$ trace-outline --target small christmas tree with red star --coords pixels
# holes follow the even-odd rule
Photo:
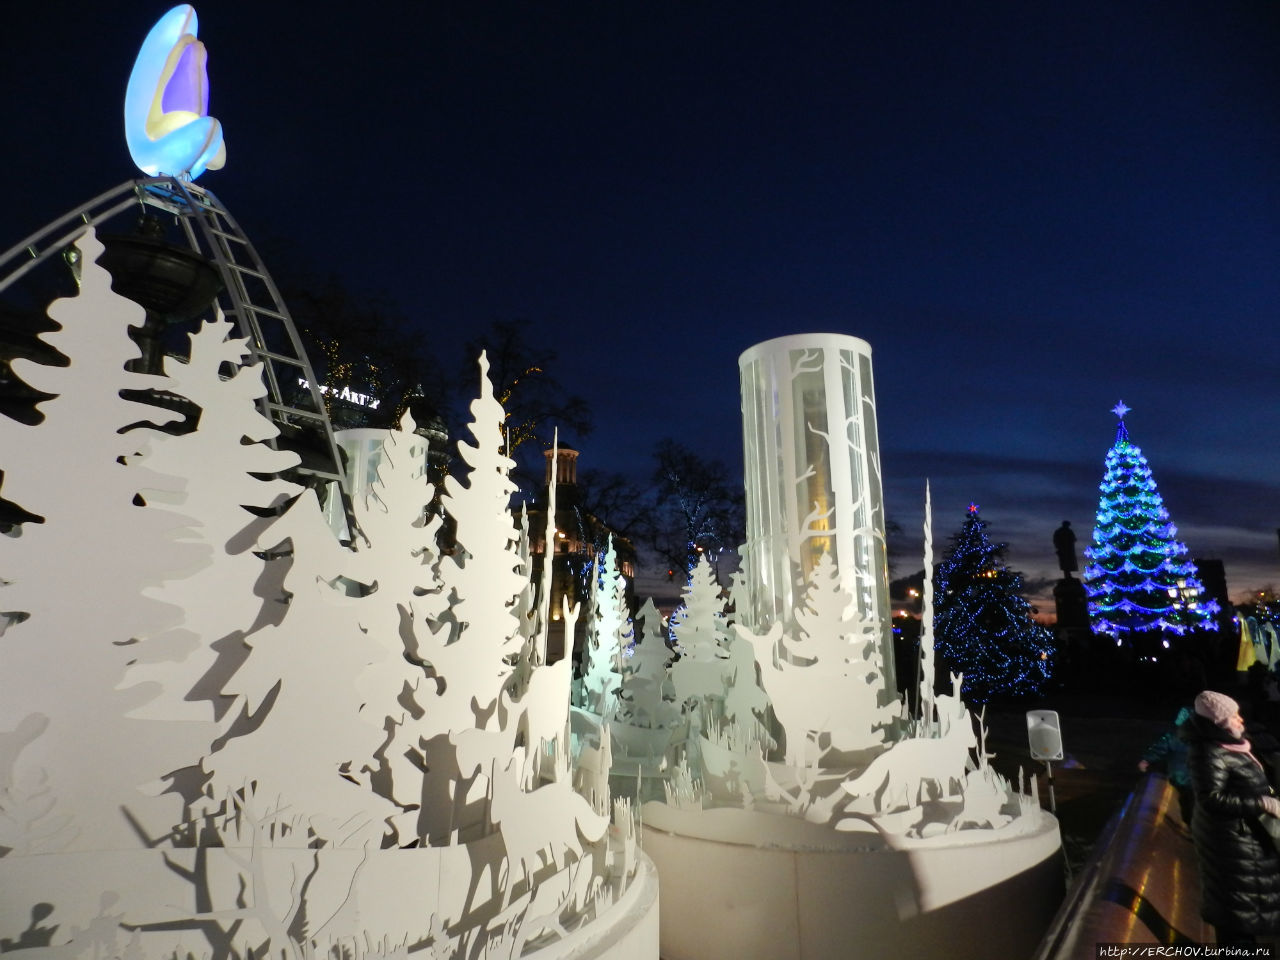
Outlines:
[[[936,652],[951,671],[964,673],[962,696],[971,703],[984,703],[996,696],[1029,696],[1039,694],[1052,669],[1053,641],[1050,632],[1030,618],[1030,603],[1018,593],[1022,585],[1021,575],[1004,564],[1005,543],[993,543],[986,535],[977,503],[971,503],[962,529],[952,538],[950,551],[935,573],[934,639]]]

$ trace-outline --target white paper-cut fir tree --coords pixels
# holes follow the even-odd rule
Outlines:
[[[235,720],[222,744],[204,759],[209,801],[216,808],[239,790],[252,800],[256,817],[279,808],[301,827],[280,845],[306,846],[315,839],[334,846],[379,846],[388,831],[387,820],[395,811],[390,802],[374,793],[371,780],[385,736],[384,721],[389,704],[369,702],[370,677],[384,671],[393,655],[386,644],[370,637],[359,623],[370,596],[351,596],[350,551],[337,542],[312,491],[306,490],[272,528],[272,534],[287,537],[292,562],[283,584],[291,599],[281,623],[268,625],[245,638],[245,660],[226,682],[224,692],[240,698]]]
[[[473,444],[459,442],[459,453],[469,470],[466,483],[454,476],[446,477],[442,507],[456,520],[456,551],[439,562],[439,597],[448,604],[436,618],[417,631],[417,658],[426,680],[415,697],[422,713],[405,719],[404,735],[415,744],[424,775],[416,828],[421,842],[437,844],[467,839],[460,831],[465,827],[484,832],[484,784],[477,776],[491,777],[496,762],[509,762],[515,734],[514,725],[504,723],[498,697],[507,691],[525,642],[517,607],[527,583],[517,549],[518,534],[508,507],[515,488],[509,476],[514,463],[501,452],[503,409],[493,395],[486,355],[480,355],[480,396],[471,403]],[[474,736],[474,731],[489,731],[492,737]]]
[[[679,721],[680,713],[670,675],[669,667],[674,653],[666,644],[661,616],[652,599],[646,599],[635,619],[633,629],[635,636],[632,656],[625,661],[621,692],[622,720],[633,726],[651,729],[673,728]]]
[[[677,702],[686,708],[691,700],[700,701],[705,697],[720,701],[724,699],[728,674],[728,656],[724,644],[725,627],[720,587],[716,580],[710,563],[704,555],[691,572],[689,581],[683,591],[682,604],[671,617],[669,627],[674,647],[679,656],[670,669]]]
[[[571,660],[547,666],[525,661],[526,675],[513,682],[514,667],[526,650],[517,611],[526,584],[508,504],[514,486],[508,478],[512,463],[499,449],[502,408],[493,397],[485,355],[481,355],[481,397],[472,404],[474,446],[460,444],[463,458],[471,468],[466,487],[451,476],[443,505],[457,520],[458,554],[441,562],[441,585],[451,604],[424,654],[444,683],[443,694],[425,704],[424,725],[448,721],[441,734],[424,739],[426,766],[437,765],[425,779],[422,811],[423,839],[429,842],[474,839],[496,830],[501,835],[507,863],[488,867],[504,878],[504,902],[532,887],[533,873],[549,862],[559,867],[583,857],[583,839],[599,844],[609,821],[573,790],[565,741],[568,722]],[[548,770],[538,761],[550,741],[555,761]],[[564,606],[566,630],[571,631],[578,610]],[[436,708],[451,695],[446,710]]]
[[[515,463],[502,453],[503,408],[495,398],[488,376],[488,358],[483,352],[479,360],[481,394],[470,406],[473,419],[469,426],[475,445],[460,441],[458,454],[470,469],[465,483],[454,475],[446,477],[443,507],[456,521],[457,552],[440,563],[441,591],[451,604],[445,616],[448,634],[436,634],[423,654],[446,680],[429,709],[442,731],[484,727],[488,721],[482,715],[496,700],[511,673],[513,660],[521,650],[522,635],[516,607],[526,584],[515,547],[519,537],[508,506],[516,488],[509,475]]]
[[[436,681],[420,666],[419,639],[431,636],[431,626],[447,608],[437,581],[437,535],[443,519],[428,509],[435,493],[425,474],[427,441],[415,433],[412,417],[406,412],[397,430],[388,430],[383,436],[376,476],[364,499],[352,505],[365,542],[347,561],[348,574],[357,582],[377,587],[358,604],[356,615],[361,632],[386,655],[363,672],[359,683],[373,721],[379,713],[385,737],[371,781],[375,791],[405,808],[415,807],[421,800],[422,765],[415,760],[422,748],[411,718],[421,717],[436,694]]]
[[[13,359],[12,371],[31,387],[54,396],[38,405],[44,421],[31,427],[0,416],[4,497],[45,520],[23,524],[21,536],[0,538],[0,609],[25,614],[7,628],[0,643],[0,731],[11,731],[35,717],[48,722],[17,758],[13,776],[21,783],[42,783],[51,802],[47,816],[66,819],[59,837],[67,849],[116,849],[140,843],[125,810],[147,828],[179,819],[181,806],[176,797],[147,797],[167,774],[192,762],[191,751],[207,731],[188,729],[191,736],[155,737],[155,721],[134,716],[163,692],[155,683],[131,681],[129,664],[182,660],[191,648],[174,630],[182,624],[182,610],[147,595],[167,581],[189,575],[208,563],[210,550],[184,539],[194,523],[189,516],[144,505],[143,489],[155,500],[179,497],[182,480],[161,475],[130,459],[148,446],[173,439],[141,423],[164,424],[181,418],[177,413],[121,396],[121,392],[165,388],[165,378],[124,371],[124,364],[140,355],[126,331],[144,322],[143,308],[111,292],[109,274],[95,262],[103,248],[90,229],[76,244],[82,258],[79,295],[54,301],[48,313],[61,327],[40,337],[70,361],[66,368]]]
[[[833,705],[825,728],[830,734],[832,748],[839,750],[856,750],[884,743],[887,728],[899,714],[899,705],[885,688],[884,669],[880,654],[881,625],[858,614],[854,597],[842,586],[841,576],[829,554],[825,552],[815,567],[803,606],[795,612],[797,642],[790,647],[784,638],[782,647],[793,663],[816,660],[819,670],[808,673],[813,678],[812,695]]]
[[[597,610],[599,606],[602,581],[598,573],[597,566],[599,555],[592,557],[591,562],[585,565],[582,575],[585,579],[586,590],[584,599],[580,604],[582,609],[581,616],[585,627],[595,622]],[[566,655],[568,655],[570,639],[566,633]]]
[[[519,562],[518,569],[524,582],[524,586],[518,598],[515,611],[523,640],[521,658],[530,662],[535,658],[536,640],[539,630],[538,613],[538,585],[532,581],[532,557],[527,504],[522,503],[517,523],[518,536],[516,543],[516,552]]]
[[[589,624],[584,645],[582,687],[584,708],[598,716],[610,719],[618,709],[617,700],[623,677],[624,651],[629,644],[631,632],[623,578],[618,569],[611,535],[603,556],[597,559],[592,576],[598,580],[594,614]]]
[[[625,582],[617,567],[615,549],[610,535],[604,553],[597,557],[591,569],[595,601],[586,632],[583,651],[583,673],[580,686],[583,709],[597,718],[594,741],[579,744],[575,758],[575,785],[590,802],[597,813],[607,813],[609,800],[609,774],[612,763],[612,738],[610,722],[619,711],[625,649],[631,637],[631,626],[625,592]]]
[[[83,243],[82,294],[53,305],[61,330],[46,337],[70,360],[70,369],[14,362],[15,371],[53,398],[40,404],[44,423],[30,427],[0,419],[0,457],[5,497],[44,519],[0,541],[1,608],[15,612],[0,643],[0,843],[13,855],[143,848],[181,822],[181,797],[143,793],[194,762],[207,779],[205,800],[185,824],[199,823],[198,844],[224,847],[214,856],[141,856],[131,897],[145,905],[152,881],[195,887],[186,907],[168,899],[137,923],[207,931],[216,952],[324,952],[324,927],[337,911],[355,914],[361,884],[380,843],[460,838],[456,820],[441,834],[396,833],[406,789],[439,777],[463,788],[489,834],[470,863],[478,887],[485,876],[512,902],[558,869],[541,908],[555,903],[558,885],[578,891],[573,911],[601,887],[607,819],[574,791],[562,747],[550,750],[554,769],[540,771],[526,760],[532,744],[560,737],[568,716],[568,666],[535,664],[520,691],[507,683],[524,640],[515,608],[524,585],[507,503],[509,462],[495,452],[500,413],[486,382],[478,408],[469,484],[450,488],[460,547],[440,582],[420,447],[409,426],[388,436],[377,481],[356,511],[367,539],[356,553],[336,542],[311,491],[298,493],[276,475],[293,460],[260,444],[274,428],[256,412],[261,383],[220,319],[194,335],[190,362],[170,361],[167,378],[127,373],[122,364],[138,354],[125,331],[143,312],[110,292],[108,276],[94,264],[101,247],[90,236]],[[501,956],[509,933],[479,896],[470,915],[432,922],[433,947]],[[117,932],[122,915],[74,913],[55,889],[63,931],[86,934],[64,953],[134,956],[93,931]],[[389,747],[431,741],[455,748],[471,734],[467,762],[442,771],[424,751],[417,766],[383,767]],[[195,430],[171,435],[151,428],[176,414],[135,400],[150,388],[176,394],[200,414]],[[590,790],[607,807],[607,764],[600,761]],[[231,704],[220,720],[176,721],[180,709],[203,719],[219,702]],[[280,516],[258,516],[292,499]],[[453,859],[452,880],[471,851]]]
[[[535,666],[546,663],[549,638],[551,598],[554,569],[554,552],[556,540],[555,516],[557,505],[557,470],[549,470],[548,496],[543,534],[543,558],[542,575],[538,590],[537,614],[539,631],[532,659]],[[558,428],[553,435],[551,463],[558,463]],[[566,633],[567,643],[572,643],[572,630]],[[571,650],[566,652],[566,659],[570,659]]]
[[[686,706],[697,703],[698,709],[690,712],[689,737],[700,735],[685,755],[696,758],[700,768],[705,799],[717,805],[752,806],[755,796],[766,794],[765,755],[775,744],[767,726],[769,701],[759,682],[754,647],[749,640],[738,635],[735,629],[719,635],[723,691],[721,696],[705,695],[699,700],[686,700]],[[718,621],[721,626],[728,626],[726,617]]]
[[[753,737],[763,744],[774,746],[770,730],[770,704],[768,695],[761,685],[760,669],[756,661],[755,648],[744,629],[750,627],[751,591],[746,571],[740,568],[731,575],[728,593],[731,623],[725,642],[725,648],[730,662],[728,668],[729,685],[725,700],[724,717],[726,724],[735,724],[748,739]],[[749,547],[745,544],[738,547],[739,555],[745,555]]]
[[[226,654],[244,634],[283,615],[282,596],[275,595],[255,548],[275,519],[272,513],[302,490],[278,474],[298,463],[295,453],[275,450],[263,442],[278,435],[278,428],[258,410],[256,401],[266,393],[260,366],[242,366],[249,353],[244,339],[231,337],[235,329],[215,307],[216,317],[190,336],[189,358],[165,357],[166,389],[198,407],[196,429],[149,444],[144,454],[127,460],[182,479],[181,492],[142,490],[142,495],[150,506],[175,510],[194,518],[182,537],[210,549],[209,564],[195,575],[147,592],[184,610],[185,620],[172,636],[191,650],[183,663],[138,661],[130,670],[132,682],[152,681],[163,685],[167,695],[150,702],[139,715],[171,720],[206,721],[221,717],[230,704],[217,696],[219,651],[234,663],[235,654]]]
[[[736,725],[744,740],[765,743],[769,740],[767,729],[767,718],[770,701],[759,680],[754,648],[750,642],[735,632],[726,637],[725,646],[728,661],[727,668],[728,685],[724,701],[722,720],[727,725]]]
[[[513,673],[500,698],[498,717],[502,725],[504,740],[526,751],[526,763],[523,772],[525,782],[532,783],[568,779],[569,740],[568,729],[573,673],[572,661],[565,657],[553,665],[546,665],[552,571],[552,564],[548,556],[543,566],[541,582],[535,584],[528,578],[517,608],[521,613],[523,643]],[[556,481],[553,473],[548,489],[544,544],[555,543]],[[522,571],[531,571],[527,512],[522,508],[519,552]],[[562,602],[566,634],[571,637],[579,610]],[[553,441],[553,461],[557,444]]]
[[[0,731],[0,847],[6,851],[5,855],[19,857],[59,850],[71,839],[69,815],[50,815],[55,799],[50,795],[44,770],[27,767],[20,777],[16,772],[20,753],[48,727],[48,718],[40,714],[29,714],[13,731]]]
[[[921,615],[920,654],[918,697],[918,714],[917,733],[922,736],[932,735],[934,731],[934,670],[933,589],[933,560],[931,494],[930,488],[927,482],[924,527],[924,571]]]
[[[753,643],[762,681],[780,725],[785,729],[787,763],[794,765],[814,765],[828,746],[848,751],[882,744],[886,729],[898,712],[894,702],[881,703],[887,698],[878,654],[879,626],[858,616],[852,596],[841,587],[839,572],[827,553],[817,563],[801,608],[796,611],[790,635],[778,623],[764,636],[738,627],[740,635]]]
[[[732,613],[732,618],[735,623],[748,625],[749,613],[751,608],[750,597],[751,593],[750,580],[745,568],[745,564],[741,564],[739,568],[730,574],[730,585],[728,589],[728,606]],[[737,549],[739,556],[745,557],[751,548],[748,544],[740,544]]]

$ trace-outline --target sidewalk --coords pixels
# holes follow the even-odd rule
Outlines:
[[[1136,765],[1149,744],[1169,727],[1178,709],[1177,700],[1149,702],[1135,698],[1115,696],[1060,696],[1018,705],[1002,705],[986,710],[987,750],[996,755],[991,764],[1005,777],[1016,778],[1020,769],[1037,780],[1041,805],[1049,810],[1050,802],[1046,764],[1030,759],[1025,719],[1028,709],[1058,711],[1066,761],[1053,764],[1054,795],[1069,873],[1076,873],[1087,858],[1101,831],[1141,778]]]

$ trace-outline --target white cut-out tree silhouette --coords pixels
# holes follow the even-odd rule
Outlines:
[[[671,728],[679,722],[680,711],[675,702],[675,692],[671,683],[669,667],[674,652],[666,645],[661,615],[651,598],[645,601],[635,619],[633,629],[635,636],[632,656],[625,662],[621,693],[621,707],[624,721],[633,726],[652,729]]]
[[[515,661],[515,668],[500,697],[499,716],[506,740],[526,750],[525,782],[567,779],[565,764],[569,757],[568,717],[573,685],[573,667],[571,659],[563,658],[552,665],[545,664],[549,630],[553,565],[549,556],[545,558],[540,582],[533,583],[527,512],[522,504],[518,568],[527,581],[516,606],[521,625],[522,647]],[[555,544],[556,476],[553,470],[549,484],[543,547]],[[570,607],[566,599],[561,603],[566,635],[572,637],[579,610],[577,606]],[[558,450],[558,431],[553,440],[552,462]]]
[[[933,611],[933,574],[932,515],[930,486],[926,481],[926,499],[923,529],[924,535],[924,564],[923,591],[921,612],[920,657],[918,695],[917,734],[927,736],[934,732],[935,677]]]
[[[26,615],[5,630],[0,647],[0,734],[38,723],[42,730],[17,756],[11,773],[17,783],[40,784],[51,804],[29,828],[39,831],[58,817],[57,847],[76,850],[109,849],[139,842],[129,816],[146,825],[176,823],[182,808],[175,796],[151,797],[166,774],[191,763],[205,730],[186,727],[187,736],[155,736],[157,722],[134,715],[163,693],[156,683],[130,680],[131,664],[179,662],[191,653],[191,644],[179,633],[183,611],[148,595],[166,581],[188,575],[209,563],[209,549],[186,539],[192,518],[146,505],[141,490],[154,500],[180,497],[181,480],[142,467],[136,453],[172,439],[152,427],[181,419],[177,413],[121,396],[121,392],[166,388],[165,378],[125,371],[124,364],[140,355],[126,331],[144,322],[143,308],[111,292],[109,274],[95,262],[104,248],[90,229],[77,242],[81,266],[79,294],[54,301],[48,313],[61,327],[40,337],[70,362],[65,368],[14,358],[12,371],[28,385],[53,397],[38,404],[44,421],[31,427],[0,416],[4,497],[45,520],[23,523],[20,537],[0,537],[0,610]]]
[[[829,735],[829,746],[841,751],[872,747],[885,741],[885,729],[898,714],[897,704],[879,702],[885,697],[883,671],[878,654],[879,624],[860,618],[853,597],[841,586],[839,570],[826,552],[816,564],[802,606],[796,610],[790,637],[779,623],[763,635],[738,627],[739,635],[753,644],[763,683],[779,722],[786,733],[786,761],[793,765],[814,765],[826,749],[818,743],[823,734]]]
[[[597,579],[597,600],[584,643],[582,687],[584,708],[603,718],[611,718],[618,709],[617,701],[623,678],[624,656],[631,634],[624,580],[618,568],[611,534],[603,557],[596,560],[591,575]]]
[[[278,436],[278,428],[258,410],[256,401],[266,394],[260,365],[243,366],[249,354],[245,339],[233,337],[234,328],[215,307],[215,317],[189,336],[189,358],[164,357],[167,390],[200,407],[196,429],[149,444],[145,455],[128,460],[182,479],[181,492],[142,490],[148,504],[175,510],[194,518],[183,539],[207,546],[210,564],[194,575],[147,592],[184,610],[184,622],[173,634],[191,650],[182,663],[140,661],[129,669],[132,682],[151,681],[162,685],[167,693],[134,714],[169,720],[206,721],[221,717],[231,704],[218,697],[216,680],[244,634],[284,615],[279,588],[266,574],[265,563],[254,551],[274,520],[273,512],[298,494],[302,488],[277,476],[300,461],[296,453],[272,449],[264,441]]]
[[[440,564],[441,590],[451,603],[444,617],[448,624],[447,643],[432,644],[433,664],[439,659],[448,682],[433,702],[433,711],[443,723],[442,730],[483,729],[490,721],[487,712],[510,676],[514,657],[520,653],[522,635],[516,607],[527,582],[520,569],[520,558],[515,546],[519,537],[508,506],[516,487],[509,477],[515,463],[501,452],[503,409],[492,393],[487,355],[479,358],[481,395],[469,405],[474,420],[468,425],[475,444],[459,441],[459,456],[470,469],[466,484],[453,474],[445,478],[444,509],[455,519],[457,550]]]
[[[370,705],[370,719],[380,722],[386,738],[377,753],[371,784],[378,793],[406,809],[416,807],[422,797],[419,731],[412,728],[411,716],[423,716],[427,702],[435,696],[436,683],[419,664],[419,641],[448,606],[439,591],[436,567],[439,560],[437,537],[443,519],[429,510],[435,489],[426,479],[427,440],[415,434],[413,418],[406,412],[399,426],[383,435],[376,475],[365,497],[352,505],[356,521],[367,542],[350,558],[346,569],[356,582],[369,585],[372,592],[358,604],[357,622],[368,640],[381,648],[385,656],[361,675],[360,689]]]
[[[704,554],[691,572],[689,580],[682,593],[682,604],[670,618],[669,629],[678,658],[671,666],[671,676],[678,703],[687,709],[691,700],[700,702],[706,697],[720,702],[725,695],[728,666],[728,655],[724,645],[725,629],[721,591],[710,563]]]
[[[767,715],[770,701],[759,680],[754,648],[750,641],[733,631],[726,637],[725,646],[727,657],[727,688],[723,709],[723,722],[727,725],[736,725],[743,735],[743,739],[764,743],[768,742]]]
[[[457,553],[439,558],[422,442],[408,420],[385,437],[377,478],[354,512],[364,536],[355,551],[337,542],[313,493],[278,478],[297,458],[265,446],[276,430],[257,410],[262,378],[220,315],[192,335],[189,360],[166,358],[163,378],[124,370],[139,353],[127,331],[144,320],[142,309],[112,293],[92,230],[81,241],[82,291],[50,307],[61,329],[44,337],[68,360],[68,367],[13,361],[16,374],[51,397],[38,405],[44,422],[31,427],[0,417],[3,496],[37,517],[0,542],[0,705],[0,880],[4,937],[11,941],[47,905],[58,955],[187,955],[186,938],[208,938],[194,954],[304,956],[335,951],[400,956],[414,937],[435,955],[506,956],[520,945],[579,930],[621,891],[607,876],[608,740],[601,744],[580,797],[568,765],[569,660],[544,666],[547,596],[529,602],[526,561],[509,510],[511,462],[499,452],[502,412],[483,373],[465,482],[451,480],[444,503],[458,523]],[[366,909],[415,868],[414,904],[440,904],[391,931],[361,929]],[[36,854],[70,851],[48,890],[43,871],[11,866]],[[418,842],[464,845],[447,851],[379,850]],[[186,414],[189,422],[171,433],[157,428]],[[144,403],[153,390],[174,409]],[[434,782],[448,802],[431,807]],[[570,631],[579,611],[564,608]]]
[[[441,682],[441,693],[425,704],[424,732],[438,731],[423,738],[425,765],[432,771],[425,779],[421,821],[424,840],[434,843],[470,839],[495,831],[501,834],[506,862],[502,885],[504,903],[518,891],[532,888],[533,874],[545,865],[563,866],[583,858],[583,841],[600,844],[608,823],[608,793],[597,798],[604,810],[596,811],[574,791],[568,767],[567,735],[571,663],[567,658],[549,666],[534,663],[517,615],[526,583],[508,503],[514,486],[508,478],[513,462],[500,452],[502,409],[492,393],[486,356],[480,355],[481,395],[472,405],[474,446],[460,443],[461,456],[471,469],[467,485],[448,477],[443,505],[457,521],[458,552],[440,562],[440,585],[451,604],[439,627],[419,649]],[[548,770],[538,761],[549,745],[555,761]],[[564,614],[570,626],[578,612],[566,607]],[[500,863],[487,865],[498,876]]]
[[[552,469],[549,476],[545,523],[543,534],[543,557],[542,576],[538,588],[538,599],[536,608],[537,622],[537,631],[530,659],[534,666],[546,664],[551,612],[550,608],[554,569],[554,553],[556,538],[555,515],[556,511],[558,482],[557,471]],[[558,463],[558,428],[553,435],[551,463]],[[573,631],[567,631],[566,636],[571,644]]]
[[[367,635],[358,622],[367,597],[350,596],[350,552],[335,540],[312,490],[304,491],[271,529],[272,536],[286,537],[292,557],[283,585],[290,596],[287,614],[279,624],[269,624],[245,637],[246,659],[224,685],[224,692],[239,698],[234,721],[220,747],[204,759],[209,800],[217,806],[238,790],[252,795],[255,817],[269,810],[287,810],[289,820],[301,819],[301,827],[282,845],[307,846],[313,837],[335,846],[380,845],[393,811],[390,802],[374,794],[370,779],[384,737],[382,704],[370,705],[363,689],[370,674],[384,669],[391,655],[385,645]]]
[[[521,660],[531,661],[535,658],[536,638],[539,632],[539,622],[537,617],[539,596],[537,586],[532,579],[532,558],[527,503],[521,503],[519,516],[516,523],[518,533],[515,550],[518,560],[517,568],[525,584],[517,600],[515,612],[520,628],[523,649]]]
[[[509,476],[514,463],[501,452],[503,411],[493,394],[486,355],[480,355],[480,395],[470,404],[472,443],[459,442],[459,455],[469,470],[465,483],[454,475],[446,476],[442,507],[456,520],[456,547],[453,555],[442,558],[438,565],[439,597],[446,605],[434,619],[416,629],[416,659],[425,673],[415,697],[422,713],[405,718],[403,734],[412,746],[414,760],[424,772],[415,829],[422,843],[442,844],[467,838],[457,832],[468,825],[483,831],[483,802],[476,804],[472,788],[478,773],[490,778],[498,764],[510,761],[514,732],[505,737],[498,699],[511,682],[525,645],[518,610],[526,584],[517,547],[519,535],[508,507],[515,488]],[[475,731],[490,731],[495,737],[476,736]]]
[[[19,857],[59,850],[70,838],[70,816],[51,814],[55,801],[48,788],[47,777],[43,769],[27,767],[20,773],[16,770],[18,758],[22,751],[45,730],[49,721],[45,715],[30,713],[13,731],[0,731],[0,844],[5,856]]]

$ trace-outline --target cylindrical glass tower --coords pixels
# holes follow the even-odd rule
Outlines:
[[[788,623],[815,564],[828,551],[839,569],[843,587],[855,597],[860,615],[881,623],[887,686],[893,690],[891,628],[888,594],[884,512],[870,346],[859,338],[835,334],[808,334],[778,338],[750,347],[739,359],[743,422],[747,533],[744,563],[750,595],[750,610],[738,612],[758,630],[779,619]]]

